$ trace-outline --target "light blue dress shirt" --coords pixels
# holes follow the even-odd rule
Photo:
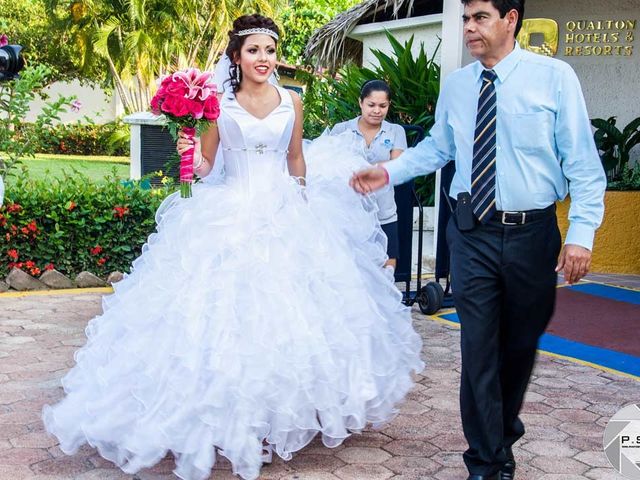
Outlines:
[[[498,77],[495,83],[497,101],[496,200],[497,210],[522,211],[544,208],[570,194],[569,227],[565,242],[592,249],[595,231],[601,223],[604,211],[603,201],[606,179],[594,141],[583,95],[578,79],[571,67],[562,61],[522,50],[516,41],[514,50],[493,68]],[[462,191],[470,192],[473,145],[478,98],[484,66],[477,61],[450,74],[443,85],[436,110],[435,121],[429,136],[415,147],[405,151],[401,156],[385,165],[392,184],[400,184],[414,177],[433,172],[455,158],[456,170],[449,193],[454,199]]]

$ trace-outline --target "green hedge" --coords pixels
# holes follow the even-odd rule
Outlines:
[[[37,153],[76,155],[97,155],[128,156],[130,151],[129,144],[129,126],[120,122],[111,122],[103,124],[77,122],[69,124],[58,124],[49,129],[40,132]],[[18,135],[28,137],[29,131],[37,127],[33,124],[24,123],[20,128]]]
[[[106,182],[96,183],[77,173],[60,179],[38,180],[29,179],[24,172],[17,176],[6,193],[4,204],[0,209],[0,275],[5,276],[14,265],[35,276],[44,270],[52,268],[71,276],[85,270],[104,276],[115,270],[128,272],[132,261],[140,254],[142,246],[155,227],[154,214],[162,200],[170,193],[171,188],[149,189],[139,182],[124,181],[114,177],[108,178]]]

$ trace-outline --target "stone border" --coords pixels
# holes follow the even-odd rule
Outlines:
[[[65,290],[79,288],[97,288],[106,287],[121,280],[124,276],[123,272],[114,271],[107,277],[106,281],[92,273],[87,271],[80,272],[73,280],[67,276],[56,270],[48,270],[43,273],[37,278],[30,275],[20,269],[14,267],[9,273],[4,281],[0,280],[0,293],[15,291],[22,292],[48,290]]]

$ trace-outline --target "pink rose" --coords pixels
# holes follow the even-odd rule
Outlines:
[[[210,95],[206,100],[204,104],[204,116],[207,120],[211,121],[215,121],[219,116],[220,112],[219,103],[215,95]]]
[[[180,116],[180,105],[176,101],[176,97],[172,96],[167,96],[161,104],[161,111],[176,116]],[[186,114],[186,109],[185,112]]]
[[[195,118],[199,118],[191,112],[191,104],[190,106],[188,99],[183,98],[174,96],[170,96],[162,103],[162,110],[173,115],[177,117],[183,117],[192,114]]]
[[[204,106],[203,102],[193,100],[189,99],[185,99],[189,113],[196,119],[200,119],[203,118],[204,112]]]
[[[0,37],[0,47],[3,47],[9,44],[8,38],[6,34],[2,34]]]

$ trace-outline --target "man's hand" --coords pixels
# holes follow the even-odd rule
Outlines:
[[[363,194],[367,194],[380,189],[388,183],[388,175],[386,171],[383,167],[373,167],[354,173],[349,183],[352,188],[357,192]]]
[[[591,251],[581,246],[570,244],[566,244],[562,250],[559,257],[556,272],[563,271],[565,282],[569,284],[573,284],[576,283],[588,273],[591,263]]]

